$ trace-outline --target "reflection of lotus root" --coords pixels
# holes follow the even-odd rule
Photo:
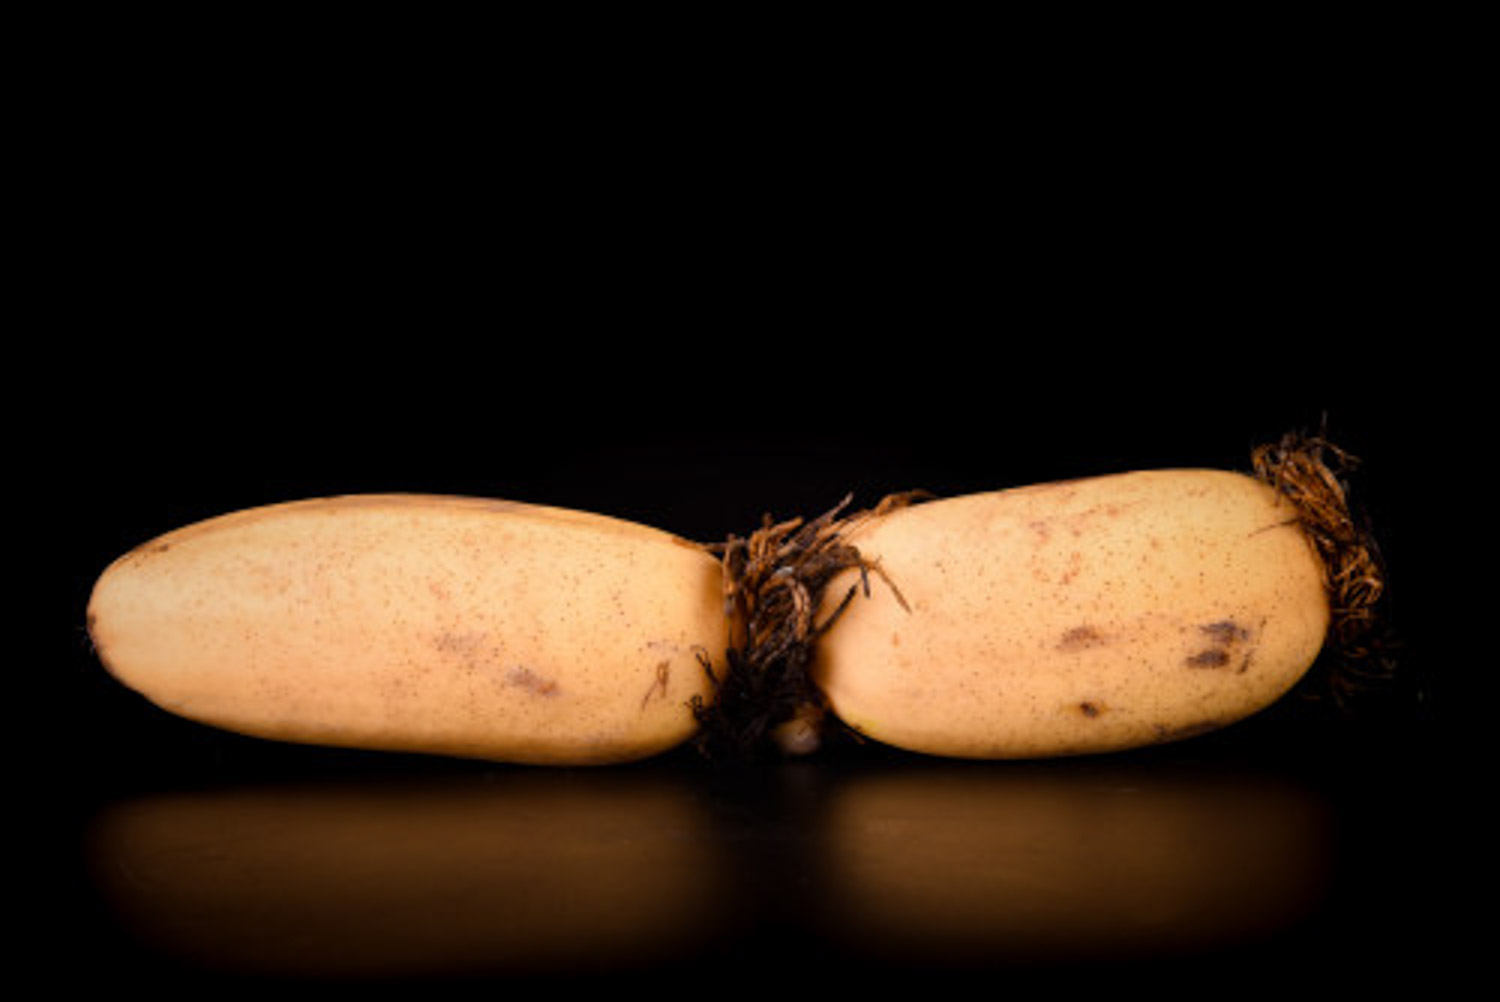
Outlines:
[[[503,776],[496,782],[308,785],[143,798],[114,806],[96,820],[91,847],[95,878],[130,934],[151,950],[193,967],[276,977],[393,977],[518,971],[542,972],[629,967],[689,953],[716,928],[723,885],[692,792],[678,785],[611,772],[574,775],[534,772]]]
[[[840,790],[829,809],[828,893],[843,918],[838,931],[875,952],[904,956],[1026,961],[1139,958],[1204,951],[1287,929],[1308,918],[1327,893],[1332,837],[1325,806],[1305,791],[1264,781],[1184,781],[1083,771],[1060,774],[977,773],[922,769],[910,773],[859,777]]]

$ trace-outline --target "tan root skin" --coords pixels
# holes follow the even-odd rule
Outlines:
[[[603,516],[503,501],[420,495],[366,495],[294,502],[234,513],[167,534],[115,561],[98,580],[89,607],[89,628],[100,658],[116,677],[171,712],[229,730],[280,740],[535,763],[576,764],[623,762],[665,751],[690,737],[697,727],[687,703],[693,695],[711,696],[698,650],[718,661],[726,645],[720,567],[713,557],[665,532]]]
[[[1240,474],[1209,470],[1160,470],[1129,473],[948,499],[899,510],[859,526],[849,540],[890,577],[910,607],[908,612],[880,585],[852,606],[819,645],[815,676],[838,717],[870,738],[918,752],[972,758],[1036,757],[1119,750],[1191,736],[1238,721],[1277,700],[1308,670],[1322,646],[1330,618],[1321,565],[1290,505],[1264,484]]]

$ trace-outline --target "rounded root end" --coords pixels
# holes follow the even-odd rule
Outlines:
[[[1255,476],[1286,498],[1297,512],[1297,520],[1316,549],[1323,566],[1330,609],[1330,629],[1323,653],[1310,676],[1312,695],[1328,697],[1340,708],[1349,708],[1357,698],[1385,685],[1395,670],[1395,636],[1386,611],[1387,573],[1368,518],[1352,504],[1348,475],[1359,467],[1358,459],[1329,441],[1325,431],[1315,435],[1295,431],[1255,449],[1251,457]]]

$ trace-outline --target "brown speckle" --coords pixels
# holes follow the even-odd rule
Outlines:
[[[1200,626],[1200,632],[1210,637],[1217,643],[1227,645],[1237,641],[1248,639],[1249,631],[1231,619],[1219,621]]]
[[[1210,648],[1193,654],[1186,659],[1186,664],[1193,668],[1217,668],[1225,666],[1231,660],[1229,655],[1223,648]]]
[[[1083,701],[1078,704],[1078,711],[1086,718],[1092,719],[1100,716],[1103,712],[1102,704],[1091,701]]]
[[[670,673],[670,662],[664,659],[655,666],[653,682],[646,692],[641,702],[641,707],[643,711],[649,702],[654,696],[666,697]]]
[[[167,552],[171,549],[172,543],[168,541],[154,541],[137,547],[129,552],[124,559],[130,561],[139,562],[158,554]]]
[[[488,634],[478,631],[463,631],[443,630],[434,635],[431,642],[435,649],[449,655],[472,658],[482,651],[489,643]]]
[[[524,689],[535,695],[547,697],[556,695],[559,687],[555,681],[542,676],[523,666],[516,666],[508,671],[505,676],[505,682],[509,685]]]
[[[1056,649],[1060,651],[1075,651],[1100,646],[1107,642],[1105,638],[1094,626],[1082,625],[1063,632],[1056,645]]]
[[[1211,646],[1185,658],[1187,666],[1193,668],[1221,668],[1227,666],[1234,658],[1230,652],[1235,652],[1238,645],[1250,639],[1252,633],[1231,618],[1198,626],[1198,632],[1209,640]],[[1239,657],[1237,672],[1242,673],[1248,668],[1254,652],[1252,648]]]

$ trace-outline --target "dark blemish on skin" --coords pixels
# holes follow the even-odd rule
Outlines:
[[[670,676],[670,662],[665,660],[658,663],[655,669],[655,678],[645,694],[641,702],[641,710],[645,708],[654,695],[666,698],[668,683]]]
[[[539,675],[524,666],[518,666],[506,672],[505,679],[506,684],[525,689],[535,695],[549,697],[556,695],[559,687],[556,682]]]
[[[1216,642],[1227,645],[1236,641],[1248,639],[1250,632],[1232,620],[1223,620],[1201,626],[1199,631],[1209,636]]]
[[[1101,705],[1090,701],[1083,701],[1078,704],[1078,710],[1084,717],[1092,719],[1098,717],[1103,711]]]
[[[1231,619],[1201,625],[1198,629],[1214,646],[1195,653],[1184,660],[1189,668],[1222,668],[1233,660],[1231,654],[1236,645],[1251,638],[1250,631]],[[1240,660],[1237,673],[1242,673],[1248,668],[1253,652],[1253,648]]]
[[[173,544],[166,541],[159,541],[141,545],[128,553],[124,559],[138,561],[170,550]]]
[[[1062,634],[1056,645],[1056,649],[1062,651],[1075,651],[1099,646],[1106,643],[1104,636],[1092,626],[1084,625],[1067,630]]]

